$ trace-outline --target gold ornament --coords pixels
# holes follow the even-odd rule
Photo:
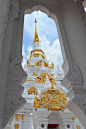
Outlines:
[[[35,82],[38,83],[45,83],[46,81],[46,76],[48,76],[48,78],[51,83],[52,84],[56,84],[55,81],[55,79],[51,77],[48,73],[41,73],[41,75],[40,76],[35,78]]]
[[[30,88],[27,92],[28,92],[28,95],[31,94],[37,95],[38,93],[37,89],[33,86],[31,87]]]
[[[30,66],[30,63],[28,59],[27,64],[27,66]]]
[[[15,116],[14,116],[16,121],[18,121],[20,118],[20,114],[15,114]]]
[[[48,87],[46,91],[42,91],[41,98],[41,100],[36,96],[34,100],[34,108],[45,108],[46,109],[47,108],[51,110],[58,111],[63,110],[61,109],[66,109],[66,106],[68,102],[67,101],[67,96],[64,94],[67,94],[60,89],[59,91],[57,87],[57,91],[54,87],[52,83],[51,88],[50,90]]]
[[[47,67],[54,69],[54,64],[52,63],[50,67],[48,66],[50,65],[43,60],[39,60],[39,61],[35,63],[35,66],[40,66],[41,67],[43,62],[45,68],[46,67]],[[52,75],[53,75],[53,74],[52,73]]]
[[[74,115],[72,119],[74,123],[75,120],[75,116]]]
[[[51,74],[52,78],[54,75],[55,74]]]
[[[15,129],[18,129],[20,127],[18,126],[20,125],[16,124],[14,125]]]
[[[80,129],[80,126],[78,125],[75,127],[78,129]]]
[[[10,126],[11,124],[11,123],[14,118],[14,116],[10,121]]]
[[[33,72],[33,75],[36,76],[37,75],[36,72]]]
[[[21,118],[23,121],[23,115],[22,113]]]
[[[53,61],[51,65],[52,66],[48,67],[54,69],[54,66]]]
[[[26,81],[35,81],[31,79],[30,79],[26,79]]]

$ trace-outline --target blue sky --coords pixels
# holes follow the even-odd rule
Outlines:
[[[44,52],[45,52],[46,58],[50,61],[48,62],[53,62],[55,66],[55,71],[53,72],[56,72],[57,66],[57,64],[61,67],[63,63],[63,60],[60,46],[57,30],[56,25],[53,19],[49,18],[46,14],[41,12],[42,11],[38,11],[33,12],[31,14],[25,15],[24,22],[23,39],[23,48],[22,53],[23,57],[23,61],[22,65],[24,66],[26,60],[29,56],[32,49],[34,37],[35,24],[34,23],[36,17],[37,21],[37,26],[38,30],[39,38],[41,42],[41,47]]]

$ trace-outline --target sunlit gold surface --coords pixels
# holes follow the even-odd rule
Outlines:
[[[80,126],[78,125],[75,127],[78,129],[80,129]]]
[[[15,129],[18,129],[19,128],[19,124],[16,124],[14,125]]]
[[[60,92],[57,87],[57,90],[55,89],[53,85],[52,85],[50,90],[48,87],[46,91],[42,91],[41,98],[41,100],[36,96],[34,100],[34,108],[45,108],[46,109],[47,108],[51,110],[58,111],[63,110],[61,109],[66,109],[66,106],[68,102],[67,101],[67,96],[64,94],[67,94],[60,89]]]
[[[35,82],[38,83],[45,83],[46,81],[46,76],[48,76],[48,78],[51,83],[52,84],[56,84],[55,81],[55,79],[51,77],[48,73],[41,73],[41,75],[40,76],[35,78]]]
[[[75,120],[75,116],[74,115],[72,119],[74,123]]]
[[[44,60],[45,58],[45,56],[43,51],[41,50],[33,50],[35,51],[31,51],[30,55],[30,59],[31,58],[33,54],[33,57],[39,57],[41,55]]]
[[[35,31],[34,40],[34,44],[37,40],[39,43],[39,39],[37,29],[37,24],[36,26],[37,21],[35,17]]]
[[[31,94],[37,95],[38,93],[37,89],[33,86],[31,87],[30,88],[27,92],[28,92],[28,95]]]

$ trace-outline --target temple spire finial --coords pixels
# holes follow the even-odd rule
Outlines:
[[[37,29],[37,24],[36,26],[37,21],[35,17],[35,31],[34,40],[34,44],[37,40],[39,43],[39,39]]]

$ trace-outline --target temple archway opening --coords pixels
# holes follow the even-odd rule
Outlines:
[[[50,18],[51,16],[53,20],[54,18],[55,22],[57,19],[56,17],[53,17],[53,14],[48,11],[47,9],[43,9],[43,13],[44,12],[50,16]],[[30,10],[28,9],[24,12],[26,13],[31,13],[32,11],[33,10],[34,12],[34,10],[39,10],[40,6],[39,7],[35,6],[35,8],[34,6],[32,10],[30,8]],[[66,59],[64,48],[62,45],[61,43],[61,45],[63,56],[64,62]],[[28,105],[27,109],[31,110],[32,106],[33,105]],[[63,72],[67,73],[68,71],[68,66],[67,69]],[[60,36],[60,40],[62,43],[61,39],[61,35],[59,35]],[[32,119],[31,114],[30,115],[30,119]],[[76,126],[80,126],[82,125],[78,125]],[[45,110],[44,112],[46,112]],[[70,127],[69,125],[68,127]],[[43,8],[43,7],[42,6],[42,8]],[[37,9],[37,8],[38,8],[39,9]],[[56,23],[57,23],[58,22],[56,22]],[[57,26],[58,28],[58,25]],[[28,42],[28,41],[27,40],[27,42]],[[34,74],[35,74],[35,73],[34,72]],[[27,92],[27,91],[26,90],[26,92]],[[41,126],[41,125],[40,124],[40,126]],[[71,126],[72,126],[72,125],[71,124]]]

